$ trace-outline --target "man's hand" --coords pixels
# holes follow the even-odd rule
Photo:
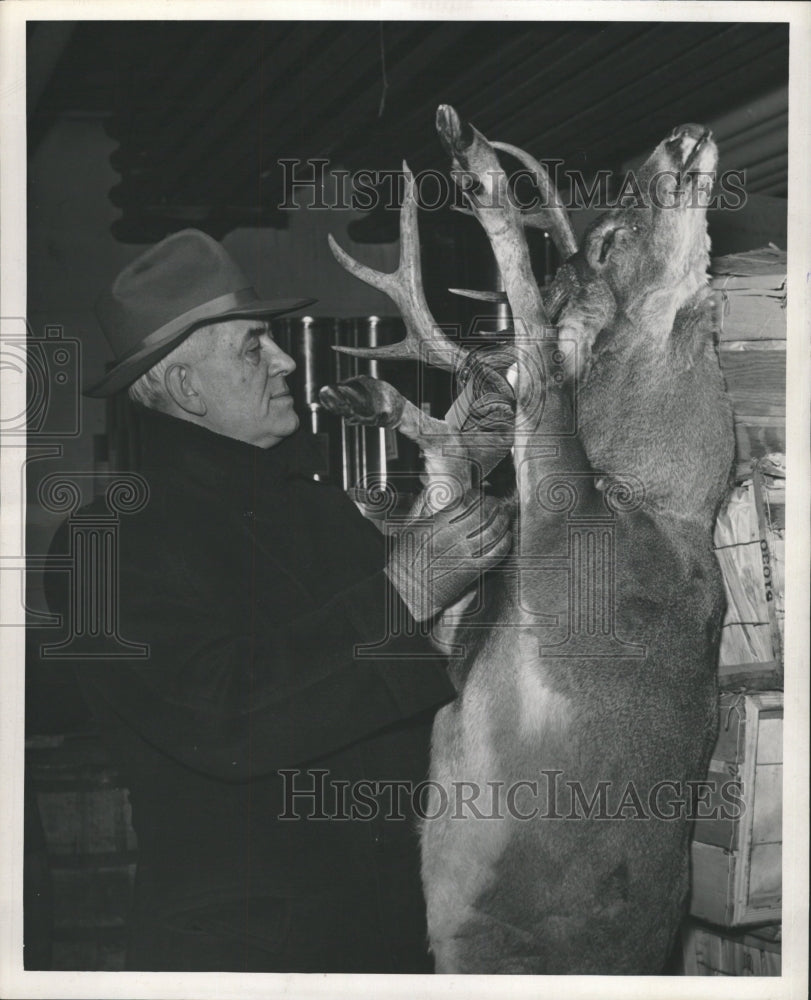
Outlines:
[[[498,500],[469,491],[458,506],[429,518],[414,521],[389,533],[394,548],[385,571],[416,620],[421,621],[431,618],[457,598],[487,570],[499,563],[509,553],[512,543],[510,518]]]

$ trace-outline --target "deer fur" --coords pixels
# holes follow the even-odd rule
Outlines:
[[[531,273],[520,211],[492,198],[504,176],[493,145],[444,105],[436,125],[499,264],[516,329],[514,392],[496,372],[473,405],[474,419],[451,426],[426,418],[389,385],[362,378],[323,391],[324,404],[354,420],[398,426],[422,445],[428,478],[471,482],[465,455],[485,473],[511,444],[517,481],[513,553],[456,611],[455,641],[465,652],[450,663],[459,696],[435,716],[430,775],[436,786],[422,829],[422,866],[430,942],[438,972],[650,974],[663,971],[684,913],[689,884],[690,817],[642,818],[633,795],[646,807],[657,787],[680,788],[705,777],[716,730],[716,666],[724,599],[721,575],[712,548],[711,528],[726,489],[733,455],[732,417],[717,359],[707,275],[709,260],[706,209],[717,152],[706,130],[684,125],[657,146],[637,176],[643,199],[611,209],[595,222],[543,295]],[[603,782],[611,819],[581,815],[568,782],[590,798]],[[478,810],[455,809],[460,787],[479,791]],[[571,233],[562,231],[558,245],[570,246]],[[449,806],[443,810],[439,786],[447,790]]]

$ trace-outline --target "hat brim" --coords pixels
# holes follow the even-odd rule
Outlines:
[[[269,318],[302,309],[318,301],[312,297],[308,299],[261,300],[196,321],[179,331],[174,330],[167,334],[166,339],[158,341],[122,360],[99,380],[82,388],[83,396],[98,398],[109,396],[128,387],[185,339],[196,328],[236,318],[265,317]]]

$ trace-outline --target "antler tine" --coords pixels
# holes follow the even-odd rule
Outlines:
[[[357,357],[389,360],[400,359],[421,360],[453,371],[458,369],[464,361],[467,353],[444,336],[432,316],[424,296],[420,266],[420,251],[414,178],[405,161],[403,167],[406,184],[400,218],[400,255],[397,269],[390,273],[379,272],[356,261],[342,249],[330,234],[329,244],[337,260],[352,274],[388,295],[397,305],[406,326],[406,337],[398,343],[374,348],[353,348],[335,345],[334,350]]]
[[[506,293],[498,291],[489,291],[455,288],[449,287],[448,290],[451,294],[479,301],[502,303],[508,302]]]
[[[475,218],[475,213],[470,209],[455,205],[456,204],[450,204],[450,210],[459,214]]]
[[[518,159],[534,175],[542,194],[546,206],[536,214],[544,219],[542,228],[548,228],[558,250],[564,260],[579,250],[577,242],[565,209],[559,202],[558,193],[548,173],[541,163],[525,151],[511,144],[492,140],[491,144],[493,148],[506,152]],[[531,224],[532,214],[526,213],[525,222]]]
[[[400,252],[397,273],[403,276],[410,291],[422,294],[422,286],[420,266],[420,248],[418,224],[418,211],[413,174],[404,159],[402,169],[405,180],[404,196],[400,216]]]
[[[332,235],[328,233],[328,243],[333,254],[339,263],[354,276],[373,287],[391,295],[390,287],[391,279],[395,276],[396,272],[392,274],[377,271],[359,262],[349,255],[337,242]]]

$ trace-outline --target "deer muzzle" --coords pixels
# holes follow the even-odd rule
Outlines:
[[[674,168],[685,174],[695,167],[701,169],[711,169],[715,166],[716,152],[711,131],[706,127],[692,123],[688,123],[675,129],[671,135],[664,143],[664,147],[673,164]]]

